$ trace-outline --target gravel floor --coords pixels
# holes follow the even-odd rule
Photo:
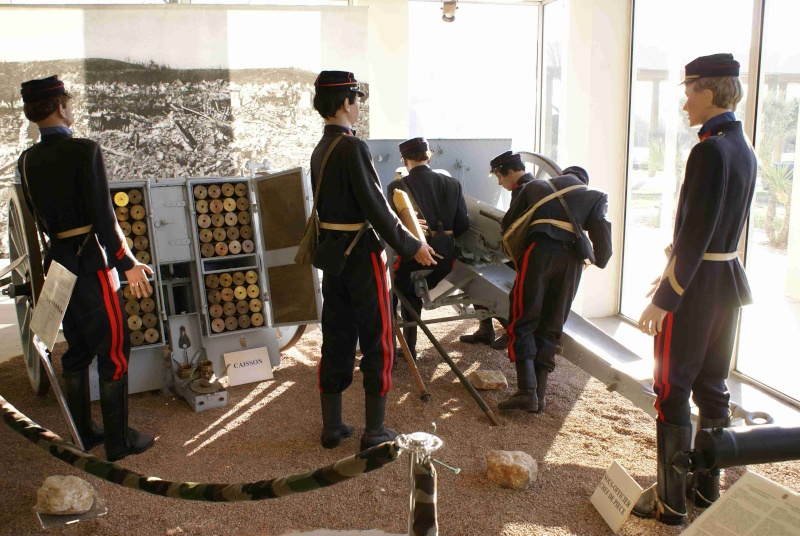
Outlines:
[[[607,392],[604,386],[561,357],[549,383],[547,408],[541,416],[496,413],[505,423],[494,428],[426,339],[421,335],[418,367],[433,400],[423,404],[404,361],[398,364],[387,412],[387,423],[402,432],[435,430],[445,443],[435,457],[462,470],[460,475],[438,467],[438,511],[441,535],[604,535],[612,533],[588,500],[606,468],[616,459],[645,487],[655,479],[655,427],[652,419],[619,395]],[[164,479],[203,482],[247,482],[294,474],[320,467],[356,452],[363,427],[363,392],[358,371],[352,386],[344,394],[344,418],[356,426],[356,435],[331,452],[318,444],[321,421],[316,383],[316,369],[321,333],[316,327],[309,329],[297,345],[285,353],[273,381],[231,388],[227,407],[194,414],[179,397],[156,392],[131,395],[131,425],[158,434],[156,446],[144,454],[124,459],[122,466]],[[218,504],[178,501],[135,492],[87,476],[104,497],[110,513],[102,518],[63,528],[50,529],[49,534],[135,535],[222,534],[277,535],[293,531],[378,529],[392,533],[404,533],[407,521],[408,495],[408,460],[404,456],[384,469],[323,490],[275,500],[246,503]],[[81,473],[49,456],[6,427],[0,427],[0,471],[3,491],[0,512],[0,534],[18,535],[42,532],[32,509],[37,489],[48,475]],[[53,394],[38,399],[30,390],[21,357],[0,364],[0,394],[35,421],[59,433],[65,433]],[[457,336],[475,327],[471,321],[432,325],[433,331],[465,374],[475,369],[502,370],[515,386],[513,366],[503,352],[461,344]],[[486,477],[485,452],[495,449],[526,451],[538,461],[540,473],[535,486],[523,492],[497,488]],[[795,490],[800,490],[800,462],[756,466],[751,469]],[[681,530],[631,517],[619,534],[678,534]],[[484,399],[493,409],[507,392],[483,392]],[[724,471],[723,488],[735,481],[743,469]],[[99,404],[94,404],[95,417],[99,419]],[[102,456],[102,446],[92,452]]]

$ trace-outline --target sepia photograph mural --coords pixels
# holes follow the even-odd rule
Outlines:
[[[0,7],[0,217],[1,256],[7,256],[6,233],[8,187],[13,184],[17,158],[22,151],[39,140],[38,128],[25,119],[19,89],[21,81],[59,74],[74,98],[75,136],[93,139],[102,146],[110,181],[190,177],[221,177],[249,174],[248,163],[265,163],[275,170],[308,165],[310,155],[322,132],[323,120],[313,108],[313,82],[321,69],[352,70],[368,89],[366,59],[366,11],[352,8],[237,8],[173,5],[169,6],[54,8]],[[357,129],[358,137],[369,138],[369,100],[365,101]]]

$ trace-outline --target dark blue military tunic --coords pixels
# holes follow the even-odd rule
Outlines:
[[[354,136],[349,128],[326,124],[322,138],[311,156],[312,185],[316,187],[323,158],[331,143],[339,136],[344,135],[328,159],[321,184],[317,209],[321,223],[358,224],[368,221],[374,229],[364,233],[348,257],[343,272],[338,275],[324,274],[322,288],[323,297],[322,328],[322,355],[319,368],[319,387],[321,393],[341,393],[352,383],[357,342],[363,354],[360,366],[365,392],[373,396],[385,396],[391,388],[391,373],[394,357],[393,314],[391,310],[390,279],[384,247],[376,233],[403,256],[412,258],[422,246],[403,226],[386,201],[366,143]],[[329,234],[355,237],[356,232],[323,230],[319,238],[323,239]]]
[[[574,247],[575,234],[562,228],[571,225],[564,209],[558,199],[551,199],[540,206],[535,213],[535,219],[544,221],[532,226],[528,238],[528,246],[516,261],[518,271],[510,296],[509,324],[507,329],[509,357],[511,361],[533,359],[536,367],[552,371],[555,366],[556,343],[560,337],[581,278],[583,263],[578,257]],[[597,267],[606,267],[612,253],[611,224],[606,218],[608,199],[606,194],[597,190],[583,189],[565,193],[564,198],[578,223],[588,234],[593,246]],[[554,192],[544,180],[535,180],[527,173],[523,178],[530,177],[521,189],[512,190],[512,204],[503,219],[503,233],[533,205]],[[550,179],[557,189],[584,184],[572,174]]]
[[[668,312],[661,330],[655,340],[655,359],[654,389],[657,395],[655,406],[660,420],[679,425],[690,425],[690,392],[704,417],[715,419],[728,417],[729,394],[726,384],[740,307],[753,302],[746,276],[737,254],[738,244],[748,217],[756,183],[757,163],[753,150],[743,133],[740,121],[728,121],[717,126],[708,137],[693,147],[687,162],[685,178],[680,193],[671,252],[660,284],[653,298],[653,303]]]

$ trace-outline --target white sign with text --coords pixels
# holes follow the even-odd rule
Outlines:
[[[261,347],[235,352],[223,354],[228,376],[230,381],[229,385],[233,386],[248,383],[272,379],[273,377],[272,368],[269,359],[268,351],[266,347]]]
[[[627,472],[621,465],[614,461],[606,472],[591,498],[591,502],[615,534],[621,529],[642,491],[641,487]]]

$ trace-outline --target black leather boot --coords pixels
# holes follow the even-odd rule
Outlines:
[[[678,426],[657,420],[657,483],[642,492],[633,509],[633,513],[639,517],[650,518],[655,517],[659,522],[669,525],[682,525],[687,516],[686,503],[686,474],[678,471],[671,466],[675,455],[690,450],[691,434],[691,426]]]
[[[354,429],[350,424],[342,422],[341,411],[342,413],[342,397],[341,393],[321,393],[320,397],[321,401],[323,428],[321,436],[321,443],[324,448],[331,449],[338,447],[342,439],[348,438],[352,436]]]
[[[504,401],[499,402],[498,407],[501,410],[522,410],[530,412],[536,412],[538,408],[536,376],[535,377],[534,362],[530,359],[515,361],[518,389],[511,397]]]
[[[549,372],[545,367],[535,364],[534,367],[535,371],[538,409],[533,413],[540,414],[544,409],[546,404],[545,397]]]
[[[501,335],[494,341],[490,344],[491,348],[496,350],[500,350],[502,351],[507,350],[508,344],[508,337],[506,332]]]
[[[103,429],[93,422],[91,412],[89,376],[89,370],[86,368],[79,371],[67,372],[62,373],[64,378],[67,404],[80,437],[86,451],[104,442]]]
[[[687,498],[692,499],[696,508],[709,508],[720,496],[720,469],[714,469],[709,471],[698,472],[693,475],[696,487],[694,485],[687,487]],[[698,434],[701,429],[726,428],[730,426],[730,417],[715,419],[706,418],[701,414],[698,420],[697,427]]]
[[[361,451],[362,451],[388,441],[392,441],[397,437],[398,433],[394,430],[384,426],[386,397],[373,396],[366,393],[365,400],[365,430],[362,436],[360,446]]]
[[[472,334],[462,335],[459,338],[460,341],[468,344],[474,344],[481,343],[491,345],[495,339],[495,333],[492,318],[487,318],[480,321],[480,326],[478,330]]]
[[[105,446],[107,459],[113,462],[124,458],[129,455],[140,454],[154,445],[154,435],[142,433],[128,427],[128,379],[127,374],[120,379],[112,381],[100,381],[100,393],[101,407],[105,432]]]

